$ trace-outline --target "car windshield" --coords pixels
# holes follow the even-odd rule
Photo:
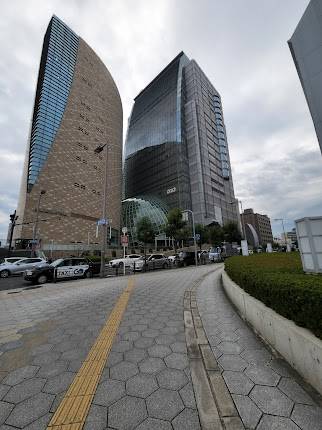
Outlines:
[[[56,267],[64,260],[61,258],[54,261],[54,262],[50,264],[50,266],[55,267]]]
[[[146,259],[148,259],[152,256],[149,254],[147,255],[146,255]],[[144,256],[143,256],[138,259],[143,260],[145,259],[145,257]]]

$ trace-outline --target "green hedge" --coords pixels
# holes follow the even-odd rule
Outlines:
[[[230,278],[248,293],[281,315],[293,321],[298,325],[309,329],[318,337],[322,339],[322,276],[318,275],[308,275],[303,272],[300,257],[298,253],[274,253],[272,254],[258,254],[247,257],[237,256],[229,258],[225,262],[225,268]]]

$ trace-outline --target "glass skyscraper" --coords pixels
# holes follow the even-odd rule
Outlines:
[[[150,194],[160,198],[170,207],[190,208],[190,196],[187,152],[184,143],[184,137],[182,128],[183,110],[182,68],[189,60],[184,54],[180,54],[136,97],[130,120],[125,147],[125,197],[131,197],[142,194]]]
[[[33,111],[17,212],[19,225],[15,228],[14,237],[16,241],[28,242],[31,238],[41,239],[44,250],[63,245],[61,249],[72,250],[75,243],[97,246],[100,241],[96,234],[97,221],[102,217],[102,207],[104,203],[111,230],[111,237],[117,239],[120,226],[121,205],[122,159],[122,104],[117,88],[107,68],[91,48],[63,22],[58,17],[53,16],[45,33],[40,63]],[[107,198],[103,201],[105,176],[107,176]],[[100,146],[105,148],[102,152],[94,151]]]
[[[125,149],[125,198],[153,196],[164,202],[168,209],[176,207],[193,210],[196,221],[205,225],[215,222],[222,224],[229,221],[238,222],[231,172],[227,139],[220,96],[196,62],[181,52],[136,98],[129,121]]]
[[[70,29],[58,18],[55,15],[50,22],[45,35],[37,85],[34,111],[32,121],[28,173],[28,190],[30,190],[35,182],[46,160],[56,134],[61,122],[68,98],[73,79],[77,55],[79,39],[77,35]]]

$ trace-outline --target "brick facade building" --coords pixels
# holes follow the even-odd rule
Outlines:
[[[247,239],[250,244],[253,244],[253,237],[251,234],[251,229],[247,228],[247,224],[250,224],[254,228],[256,232],[258,237],[259,245],[263,246],[267,244],[273,242],[273,238],[271,226],[270,219],[267,215],[257,214],[259,213],[254,213],[253,209],[245,209],[241,215],[242,221],[245,226],[246,233]]]
[[[111,231],[116,243],[120,225],[122,169],[122,105],[118,90],[108,70],[92,49],[78,36],[55,16],[51,20],[45,35],[37,85],[34,108],[17,211],[18,219],[14,235],[16,242],[29,240],[33,237],[37,208],[40,194],[39,217],[36,235],[44,244],[96,243],[100,241],[100,237],[96,237],[96,224],[102,213],[104,179],[107,166],[107,198],[105,202],[107,216],[111,221]],[[95,148],[106,145],[103,151],[98,154],[94,152]]]

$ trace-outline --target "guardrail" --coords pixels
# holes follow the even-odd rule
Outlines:
[[[148,265],[144,267],[144,265],[140,271],[136,266],[134,261],[133,266],[125,266],[125,271],[123,266],[119,267],[113,267],[106,265],[105,268],[105,277],[132,275],[140,273],[143,273],[156,270],[164,270],[175,269],[183,266],[176,263],[168,262],[168,266],[165,268],[161,267],[154,261]],[[214,263],[208,260],[206,261],[198,262],[198,265],[204,265]],[[189,266],[194,267],[194,263]]]

